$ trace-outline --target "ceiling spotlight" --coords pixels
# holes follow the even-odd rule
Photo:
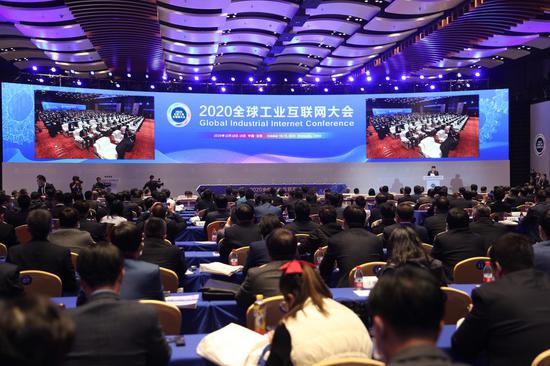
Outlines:
[[[212,81],[216,82],[217,81],[217,77],[216,76],[212,76],[211,79]]]
[[[459,71],[459,73],[457,73],[457,77],[460,78],[462,77],[462,75]]]
[[[288,79],[286,78],[284,78],[284,82],[288,82]]]
[[[231,77],[231,81],[234,82],[235,82],[236,78],[235,80],[235,77]]]
[[[70,72],[71,74],[75,74],[75,70],[71,69]]]
[[[385,78],[386,81],[389,81],[390,79],[389,75],[388,77],[387,75]]]
[[[263,87],[259,87],[258,91],[261,93],[264,91]]]
[[[370,76],[370,72],[368,69],[366,72],[367,77],[368,76]]]
[[[372,77],[371,76],[367,76],[366,80],[368,81],[366,82],[371,82],[372,81]]]
[[[115,84],[116,88],[120,88],[120,84],[118,83]]]
[[[394,90],[397,91],[399,90],[399,87],[398,86],[394,86]]]
[[[41,84],[42,82],[43,84],[44,80],[43,78],[39,78],[38,80]]]
[[[193,90],[192,86],[188,86],[188,90],[191,91]]]
[[[148,79],[149,79],[149,75],[147,74],[145,74],[145,78]]]
[[[424,75],[420,75],[419,78],[422,80],[424,80],[425,76]]]
[[[438,78],[441,79],[443,78],[443,75],[442,74],[438,74]]]
[[[220,90],[221,90],[222,93],[225,93],[226,91],[226,87],[222,86]]]
[[[193,70],[194,72],[198,72],[199,70],[199,68],[198,67],[194,67]]]
[[[407,78],[407,76],[406,75],[402,75],[401,78],[401,80],[405,81]]]
[[[155,89],[155,85],[151,84],[150,87],[151,89]]]
[[[316,83],[320,82],[320,78],[319,77],[315,77],[315,82],[318,82]]]
[[[294,90],[296,89],[292,88],[289,90],[293,93],[296,91]]]
[[[466,87],[469,88],[470,88],[470,84],[468,83],[466,83]]]
[[[360,88],[361,92],[364,92],[366,90],[364,89],[366,88],[362,87]]]
[[[271,78],[269,77],[267,77],[266,80],[268,83],[271,82]]]
[[[128,73],[125,75],[129,78],[131,78],[132,74],[131,76],[131,73]]]
[[[163,74],[162,78],[163,80],[167,80],[167,75],[165,74]]]
[[[199,80],[199,76],[194,76],[194,80],[197,81]]]
[[[327,88],[325,88],[323,89],[326,94],[329,90],[328,88]]]
[[[355,80],[353,76],[349,76],[348,79],[349,82],[353,82]]]
[[[91,76],[95,75],[95,73],[92,69],[92,71],[90,71],[90,75],[93,75]]]
[[[299,83],[302,83],[303,82],[303,78],[301,77],[299,77],[298,80]]]
[[[435,88],[435,84],[434,86],[433,84],[429,86],[430,90],[434,90]]]
[[[33,71],[37,71],[38,69],[36,65],[33,65],[32,68]]]
[[[480,77],[480,75],[481,75],[479,71],[476,71],[474,75],[476,76],[474,77]]]
[[[183,76],[181,75],[179,75],[178,78],[179,80],[183,80]]]
[[[113,76],[112,72],[108,72],[108,76],[111,77]]]
[[[53,74],[54,73],[57,71],[55,67],[51,67],[50,70]]]
[[[76,83],[78,86],[81,86],[82,84],[83,83],[79,80],[77,80]]]
[[[248,78],[248,81],[252,83],[253,81],[254,83],[254,79],[252,76]]]

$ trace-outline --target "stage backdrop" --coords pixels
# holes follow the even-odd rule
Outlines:
[[[550,123],[548,123],[550,112],[550,101],[547,101],[531,105],[530,112],[530,160],[531,168],[538,172],[549,174],[550,169],[550,152],[548,144],[550,141]]]

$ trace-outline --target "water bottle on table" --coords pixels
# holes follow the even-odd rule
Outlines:
[[[358,290],[364,289],[363,288],[363,273],[359,266],[355,268],[357,269],[356,270],[354,276],[354,288]]]
[[[487,283],[495,281],[494,280],[494,276],[492,267],[490,261],[485,261],[485,264],[483,270],[482,269],[483,275],[483,283]]]
[[[256,300],[254,304],[253,310],[254,320],[254,331],[260,334],[266,334],[266,313],[265,304],[263,300],[263,295],[260,294],[256,296]]]
[[[237,266],[238,264],[238,255],[234,249],[230,254],[229,257],[229,264],[232,266]]]

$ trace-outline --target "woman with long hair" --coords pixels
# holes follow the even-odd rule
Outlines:
[[[378,275],[380,276],[397,268],[402,266],[409,265],[419,267],[428,271],[438,280],[441,285],[446,285],[448,281],[442,263],[438,260],[433,258],[424,252],[422,246],[422,242],[413,228],[404,226],[393,230],[389,238],[389,246],[393,248],[391,257],[380,271]]]
[[[275,331],[272,342],[270,355],[265,365],[272,366],[279,366],[292,365],[296,366],[311,365],[323,360],[347,357],[356,357],[367,358],[371,357],[373,348],[371,339],[366,328],[356,314],[346,307],[332,299],[332,294],[313,267],[312,263],[296,260],[285,263],[281,268],[283,273],[280,279],[280,289],[284,298],[287,312]]]

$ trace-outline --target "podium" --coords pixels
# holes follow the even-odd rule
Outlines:
[[[441,182],[442,182],[444,178],[442,175],[434,176],[436,175],[433,175],[429,176],[424,176],[423,179],[425,181],[425,185],[429,190],[429,188],[433,188],[436,186],[441,186]]]

